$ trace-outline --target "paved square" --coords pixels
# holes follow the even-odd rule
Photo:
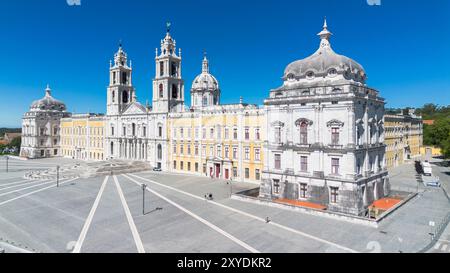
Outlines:
[[[28,251],[37,252],[145,252],[149,253],[220,252],[232,253],[267,252],[417,252],[430,243],[430,221],[440,222],[449,211],[449,201],[440,189],[430,189],[419,186],[420,194],[384,221],[378,229],[365,226],[278,208],[264,206],[230,199],[230,193],[258,187],[259,185],[233,182],[231,186],[225,181],[179,174],[147,172],[91,178],[67,179],[61,181],[59,188],[53,180],[29,181],[22,178],[26,171],[54,167],[58,164],[70,164],[74,161],[62,159],[49,159],[34,161],[10,160],[9,172],[5,173],[4,162],[0,160],[0,247],[10,252]],[[405,165],[391,171],[393,188],[417,190],[413,165]],[[448,228],[437,247],[432,248],[434,252],[448,252],[450,248],[442,246],[449,238]],[[145,214],[142,213],[143,205],[142,182],[148,186],[145,195]],[[448,179],[445,168],[441,170],[436,166],[436,171],[441,172],[444,184]],[[206,193],[213,193],[213,200],[204,199]],[[266,217],[272,220],[266,224]]]

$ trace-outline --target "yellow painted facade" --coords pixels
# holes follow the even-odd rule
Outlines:
[[[94,115],[85,114],[81,115],[73,115],[72,117],[61,119],[61,152],[62,156],[75,159],[97,161],[104,160],[104,146],[105,126],[104,117],[100,115]]]
[[[169,150],[170,170],[176,172],[188,173],[223,179],[259,183],[262,175],[264,156],[265,116],[262,109],[252,105],[236,104],[234,105],[216,105],[198,111],[183,113],[171,114],[169,119],[168,134],[170,138]]]
[[[421,147],[421,155],[424,156],[442,156],[442,152],[441,148],[437,147],[429,146],[423,146],[425,147]]]
[[[423,145],[423,128],[422,121],[420,117],[405,115],[385,115],[384,121],[385,129],[386,159],[387,168],[392,168],[403,164],[408,161],[421,156],[421,149]]]

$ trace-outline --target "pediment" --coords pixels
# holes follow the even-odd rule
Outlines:
[[[125,110],[123,113],[125,115],[141,114],[145,114],[146,113],[145,106],[144,108],[141,104],[134,102],[136,103],[131,103]]]

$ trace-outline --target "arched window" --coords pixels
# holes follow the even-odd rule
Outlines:
[[[124,103],[128,103],[129,98],[128,97],[128,93],[127,91],[123,91],[122,94],[122,102]]]
[[[158,160],[162,160],[162,148],[161,144],[158,144],[157,149],[157,156]]]
[[[300,125],[300,144],[307,144],[308,142],[308,124],[306,122],[302,122]]]
[[[112,91],[112,101],[114,104],[115,100],[115,91]]]
[[[176,85],[174,83],[172,86],[172,98],[176,99],[177,97],[178,99],[178,89]]]
[[[163,88],[163,84],[160,84],[159,87],[159,97],[162,98],[164,97]]]
[[[208,103],[208,99],[206,95],[203,97],[203,106],[207,106]]]

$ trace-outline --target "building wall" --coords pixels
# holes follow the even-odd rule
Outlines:
[[[87,115],[74,115],[69,118],[65,118],[61,120],[61,155],[65,157],[82,160],[100,161],[105,159],[104,153],[105,145],[105,122],[103,116]]]
[[[263,111],[257,107],[241,104],[230,105],[211,106],[198,111],[174,114],[170,114],[169,119],[168,133],[170,137],[169,150],[170,170],[175,171],[225,179],[250,182],[257,182],[261,180],[264,158],[263,147],[265,131],[265,116]],[[248,130],[248,139],[245,131]]]
[[[421,118],[416,116],[404,115],[385,115],[385,122],[386,138],[385,142],[386,146],[386,163],[388,168],[396,167],[416,158],[420,156],[423,143],[423,127]]]

